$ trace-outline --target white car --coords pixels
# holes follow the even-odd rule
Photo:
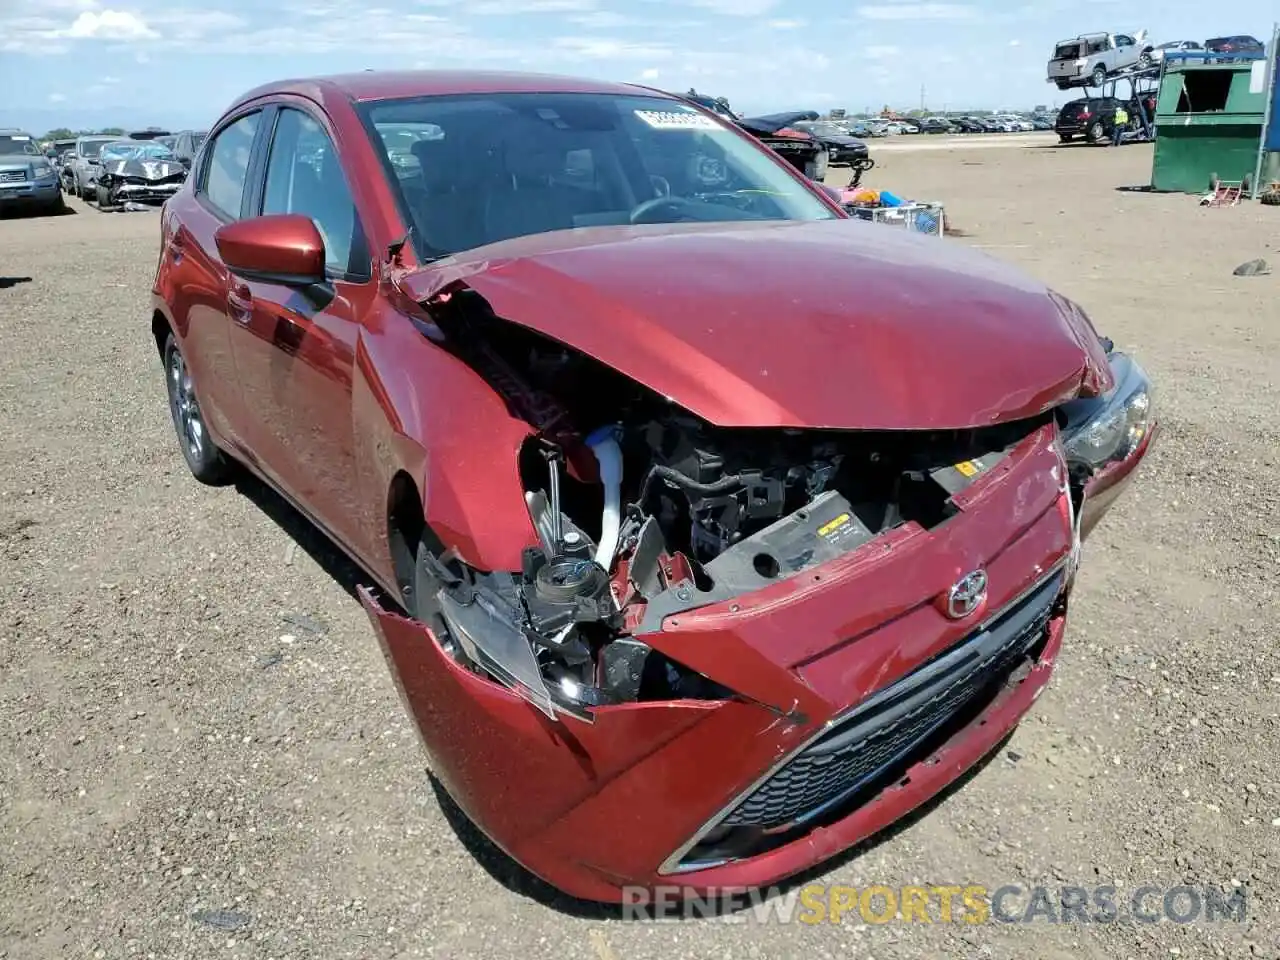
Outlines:
[[[1193,41],[1170,41],[1156,46],[1142,55],[1141,62],[1145,64],[1157,64],[1163,61],[1166,54],[1182,52],[1203,52],[1203,48],[1200,43]]]
[[[1147,31],[1143,29],[1134,34],[1108,33],[1104,32],[1085,34],[1058,42],[1047,65],[1047,80],[1063,90],[1079,86],[1101,88],[1108,78],[1117,72],[1133,66],[1150,64],[1154,47],[1147,42]]]

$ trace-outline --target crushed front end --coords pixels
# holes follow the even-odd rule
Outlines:
[[[115,205],[127,202],[162,202],[177,193],[187,178],[187,170],[180,162],[160,160],[106,161],[97,174],[96,183],[105,190],[108,205]]]
[[[1116,382],[1106,394],[1019,420],[966,430],[875,431],[717,428],[580,353],[485,313],[463,289],[431,305],[444,340],[497,390],[532,428],[517,458],[532,535],[520,570],[477,570],[440,542],[419,551],[412,619],[392,612],[367,593],[362,598],[443,784],[480,828],[534,873],[580,898],[618,900],[626,887],[677,883],[688,890],[765,885],[805,869],[873,834],[932,796],[986,754],[1014,727],[1047,683],[1060,644],[1085,519],[1095,522],[1094,495],[1113,496],[1150,445],[1155,425],[1145,374],[1127,357],[1112,355]]]

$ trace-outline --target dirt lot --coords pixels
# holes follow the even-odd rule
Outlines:
[[[1260,256],[1280,262],[1278,212],[1265,207],[1201,210],[1192,198],[1116,192],[1149,179],[1150,149],[1031,148],[886,152],[868,181],[907,195],[945,200],[964,240],[1017,263],[1081,302],[1118,346],[1135,349],[1158,381],[1166,433],[1134,490],[1091,540],[1056,681],[998,758],[921,817],[813,877],[832,884],[1118,885],[1120,901],[1143,884],[1247,888],[1247,923],[963,924],[757,923],[754,919],[640,923],[558,901],[475,838],[436,794],[346,570],[275,498],[255,488],[210,490],[190,480],[173,439],[145,306],[159,240],[156,214],[102,214],[73,201],[75,215],[0,222],[0,583],[0,957],[546,958],[877,957],[1107,958],[1279,956],[1280,834],[1280,425],[1280,276],[1232,277],[1236,264]]]

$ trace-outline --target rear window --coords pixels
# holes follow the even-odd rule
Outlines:
[[[1055,48],[1054,59],[1074,59],[1080,56],[1081,44],[1073,42],[1060,44]]]

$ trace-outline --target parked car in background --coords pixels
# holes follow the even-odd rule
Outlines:
[[[814,121],[802,120],[791,124],[795,128],[811,134],[825,146],[828,152],[830,165],[850,166],[856,161],[867,159],[869,152],[866,143],[848,133],[839,125],[831,121]]]
[[[132,140],[155,140],[170,136],[170,131],[157,127],[152,126],[138,131],[131,132],[127,134],[127,139]]]
[[[120,139],[120,136],[102,135],[90,135],[77,138],[74,155],[70,158],[71,180],[70,192],[77,197],[87,199],[94,194],[98,169],[98,154],[103,145]]]
[[[1047,66],[1047,79],[1063,90],[1079,86],[1101,87],[1108,77],[1118,71],[1138,64],[1144,56],[1149,56],[1153,48],[1145,43],[1146,31],[1142,30],[1133,35],[1104,33],[1083,34],[1075,38],[1059,41]]]
[[[578,899],[629,903],[637,890],[703,898],[771,886],[842,853],[929,802],[994,753],[1046,690],[1064,643],[1083,542],[1133,479],[1159,431],[1150,382],[1138,363],[1106,342],[1080,306],[983,252],[868,223],[852,230],[838,202],[753,140],[681,99],[629,85],[536,74],[372,72],[268,84],[245,94],[216,122],[187,183],[163,208],[149,319],[179,453],[197,481],[224,484],[246,469],[277,490],[360,566],[357,593],[440,787],[486,838],[544,881]],[[421,177],[400,179],[381,133],[409,124],[443,131],[414,144]],[[190,518],[189,498],[154,501],[155,522],[188,530],[173,553],[198,549],[209,518]],[[825,358],[840,359],[840,375],[814,375]]]
[[[741,117],[732,110],[727,100],[690,91],[686,94],[672,94],[712,112],[737,125],[751,134],[811,179],[822,181],[829,163],[829,153],[816,137],[791,126],[798,121],[819,119],[816,111],[797,111],[752,118]]]
[[[987,129],[981,121],[974,117],[965,117],[950,118],[950,122],[959,132],[968,134],[973,133],[982,133],[987,132]]]
[[[1084,97],[1069,102],[1061,108],[1054,128],[1063,144],[1078,138],[1091,142],[1103,141],[1111,137],[1114,126],[1116,110],[1122,103],[1122,99],[1111,97]]]
[[[1046,131],[1054,129],[1054,119],[1046,116],[1041,115],[1032,117],[1030,121],[1035,131]]]
[[[76,140],[72,138],[56,140],[51,145],[53,154],[52,159],[55,167],[61,173],[63,166],[67,164],[68,156],[74,153]]]
[[[0,128],[0,213],[20,208],[34,208],[50,213],[62,212],[64,201],[61,184],[53,162],[40,148],[35,138],[25,131],[15,128]]]
[[[1171,41],[1157,45],[1147,54],[1148,61],[1154,64],[1162,62],[1167,54],[1182,52],[1200,52],[1204,50],[1199,42],[1182,40],[1180,41]]]
[[[1211,54],[1210,62],[1230,62],[1240,59],[1255,59],[1265,55],[1265,45],[1255,37],[1248,35],[1234,35],[1214,38],[1205,41],[1204,48],[1207,54]]]
[[[955,131],[955,126],[949,119],[942,117],[928,117],[923,120],[921,124],[921,132],[929,134],[947,134]]]
[[[207,136],[207,131],[183,130],[175,135],[172,149],[176,158],[188,168],[190,168],[199,149]]]
[[[99,166],[95,186],[95,200],[100,207],[115,206],[129,201],[142,202],[163,201],[177,192],[187,177],[187,169],[174,155],[169,148],[157,138],[153,140],[121,140],[104,145],[99,154]]]

